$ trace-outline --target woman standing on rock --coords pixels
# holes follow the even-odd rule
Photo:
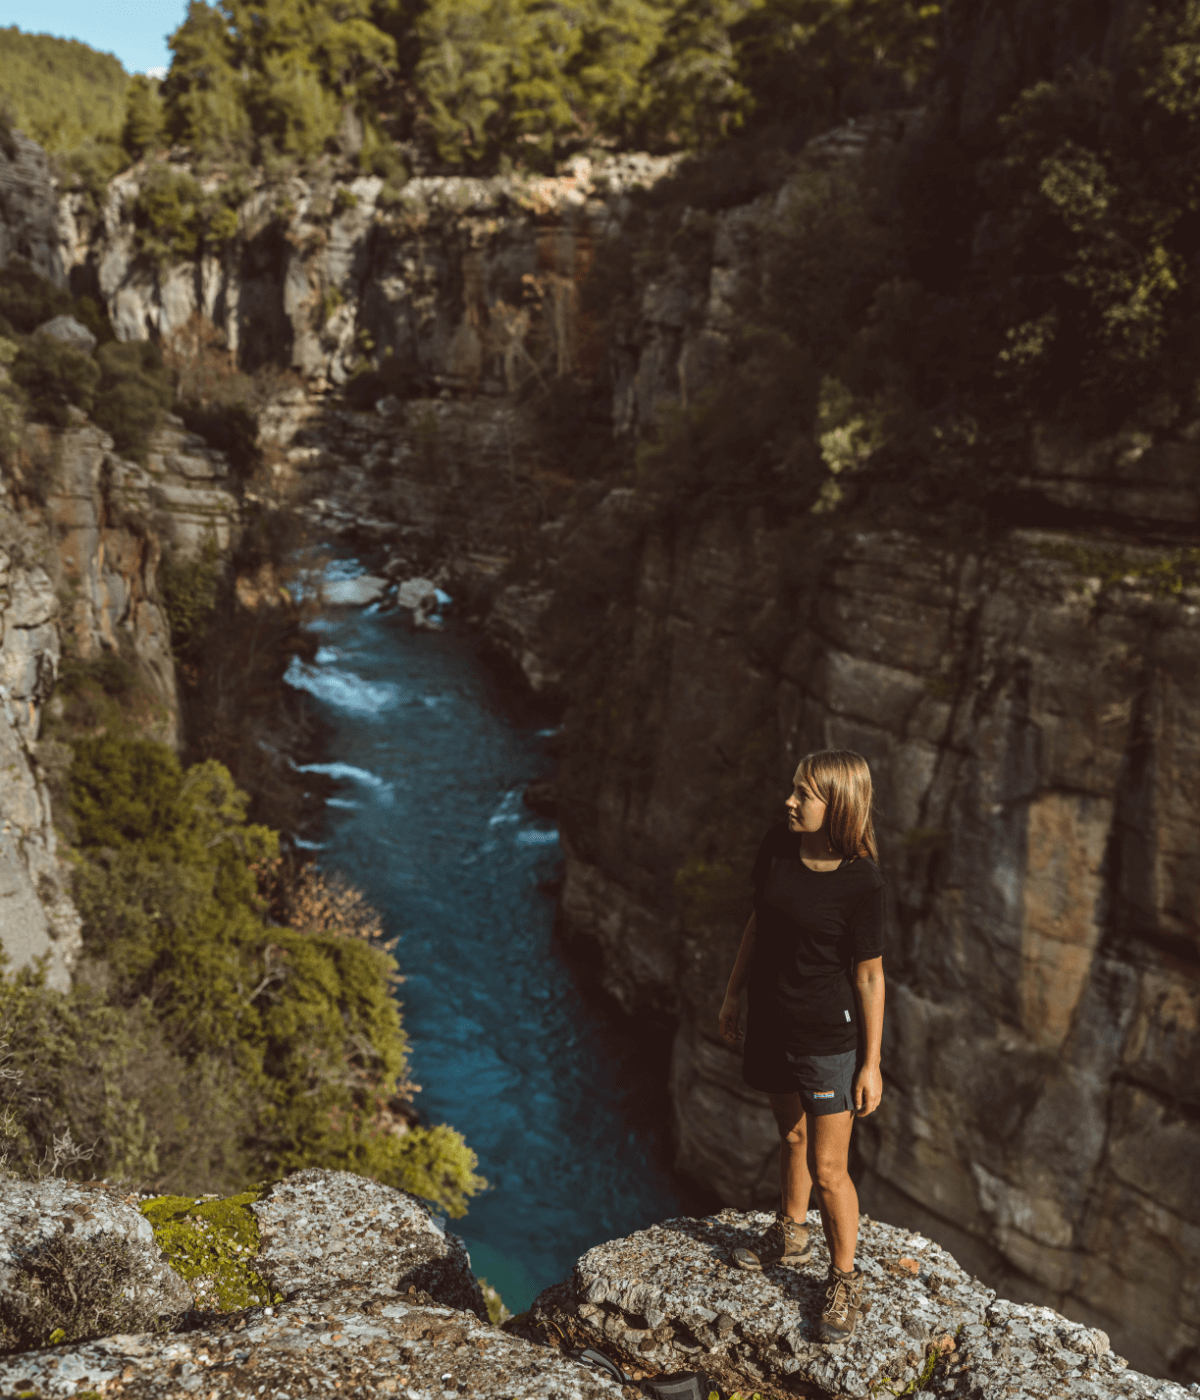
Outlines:
[[[887,895],[877,860],[871,812],[872,784],[866,760],[851,751],[817,751],[799,762],[785,820],[770,829],[763,839],[753,868],[754,908],[744,932],[720,1014],[719,1029],[727,1044],[741,1041],[739,997],[748,986],[748,1019],[742,1073],[749,1087],[767,1092],[779,1131],[782,1210],[754,1248],[734,1251],[738,1266],[759,1271],[764,1264],[803,1265],[812,1258],[805,1215],[814,1190],[831,1259],[820,1333],[825,1342],[842,1342],[851,1335],[862,1307],[864,1278],[854,1261],[859,1221],[858,1197],[847,1166],[853,1120],[875,1111],[882,1096],[880,1058],[884,1004],[882,960]]]

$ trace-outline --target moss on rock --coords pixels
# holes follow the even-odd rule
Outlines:
[[[259,1224],[249,1205],[261,1198],[261,1191],[248,1191],[226,1199],[211,1199],[182,1196],[161,1196],[142,1203],[141,1210],[153,1227],[155,1238],[171,1267],[193,1287],[197,1307],[205,1310],[226,1311],[283,1300],[253,1266],[260,1242]]]

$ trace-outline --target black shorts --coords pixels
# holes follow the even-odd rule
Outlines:
[[[858,1050],[830,1055],[797,1054],[766,1038],[756,1038],[747,1034],[743,1056],[743,1080],[749,1087],[771,1094],[799,1093],[804,1113],[819,1116],[854,1110],[854,1081],[858,1066]]]

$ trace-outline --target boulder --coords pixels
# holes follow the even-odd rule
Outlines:
[[[437,586],[428,579],[418,577],[406,579],[400,583],[397,594],[397,604],[412,611],[414,625],[420,628],[436,629],[440,624],[436,616],[440,602]]]
[[[418,1197],[347,1172],[307,1169],[291,1175],[251,1207],[259,1221],[262,1242],[255,1267],[288,1297],[321,1297],[364,1281],[394,1291],[417,1287],[445,1306],[468,1311],[487,1322],[487,1307],[464,1245]]]
[[[49,1178],[40,1182],[6,1181],[0,1191],[0,1313],[6,1326],[40,1306],[37,1289],[29,1291],[40,1261],[49,1256],[66,1237],[72,1246],[116,1240],[127,1244],[129,1261],[134,1265],[134,1278],[123,1285],[123,1316],[136,1315],[145,1327],[161,1316],[178,1315],[192,1306],[192,1294],[186,1283],[161,1258],[149,1221],[133,1206],[107,1190]]]
[[[47,335],[84,354],[90,355],[96,348],[97,338],[90,330],[73,316],[65,314],[54,317],[36,328],[35,334]]]
[[[578,1261],[571,1280],[547,1290],[508,1329],[549,1346],[600,1349],[635,1377],[690,1370],[710,1376],[726,1393],[763,1391],[853,1397],[904,1392],[976,1400],[1002,1400],[1025,1393],[1138,1400],[1186,1400],[1184,1387],[1138,1375],[1110,1354],[1107,1336],[1043,1309],[996,1302],[995,1293],[967,1274],[945,1250],[919,1235],[862,1217],[858,1261],[867,1276],[866,1311],[850,1341],[833,1347],[819,1342],[818,1325],[829,1261],[816,1211],[810,1214],[815,1254],[805,1269],[769,1268],[760,1274],[741,1271],[730,1263],[732,1250],[761,1233],[773,1217],[727,1210],[703,1220],[675,1219],[592,1249]]]
[[[398,1296],[368,1280],[345,1284],[337,1294],[304,1295],[286,1303],[223,1316],[199,1331],[169,1336],[120,1335],[82,1346],[63,1346],[0,1359],[0,1395],[32,1394],[46,1399],[87,1394],[135,1400],[176,1400],[185,1393],[207,1400],[260,1395],[297,1397],[347,1395],[457,1400],[458,1395],[489,1400],[621,1400],[621,1387],[583,1366],[483,1324],[470,1313],[438,1306],[414,1293]]]
[[[354,578],[327,581],[322,584],[321,593],[325,606],[366,606],[381,600],[389,584],[387,579],[366,575]]]
[[[1181,1400],[1186,1395],[1194,1400],[1200,1389],[1195,1383],[1187,1390],[1173,1382],[1154,1379],[1127,1368],[1124,1360],[1112,1354],[1106,1333],[1066,1319],[1049,1308],[997,1300],[988,1307],[983,1321],[965,1327],[945,1365],[926,1386],[931,1397],[953,1397],[957,1400],[1110,1400]]]

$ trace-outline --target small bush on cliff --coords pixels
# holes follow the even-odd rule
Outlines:
[[[186,664],[194,663],[196,652],[208,630],[219,596],[221,573],[216,542],[210,538],[197,557],[190,559],[167,558],[160,569],[159,582],[171,629],[171,643],[176,659]]]
[[[0,313],[10,324],[13,330],[24,335],[31,334],[37,327],[55,316],[72,313],[74,309],[73,300],[69,293],[36,273],[30,264],[20,259],[14,259],[0,270]]]
[[[93,358],[48,335],[30,336],[21,345],[10,371],[13,382],[25,393],[30,413],[35,417],[58,427],[65,427],[70,421],[69,408],[75,405],[86,412],[92,409],[102,373]]]
[[[134,238],[139,253],[156,263],[162,264],[194,258],[199,250],[204,224],[203,210],[204,196],[196,180],[188,173],[163,163],[155,163],[133,202]]]
[[[173,1319],[160,1317],[136,1299],[136,1291],[144,1276],[144,1269],[127,1240],[107,1235],[77,1240],[63,1233],[20,1261],[13,1284],[0,1297],[0,1351],[25,1351],[53,1344],[65,1344],[125,1333],[169,1330]]]
[[[161,423],[164,412],[171,406],[173,387],[157,344],[151,341],[121,343],[113,342],[100,346],[96,356],[100,374],[99,385],[91,412],[93,420],[113,436],[116,451],[143,461],[150,439]]]

